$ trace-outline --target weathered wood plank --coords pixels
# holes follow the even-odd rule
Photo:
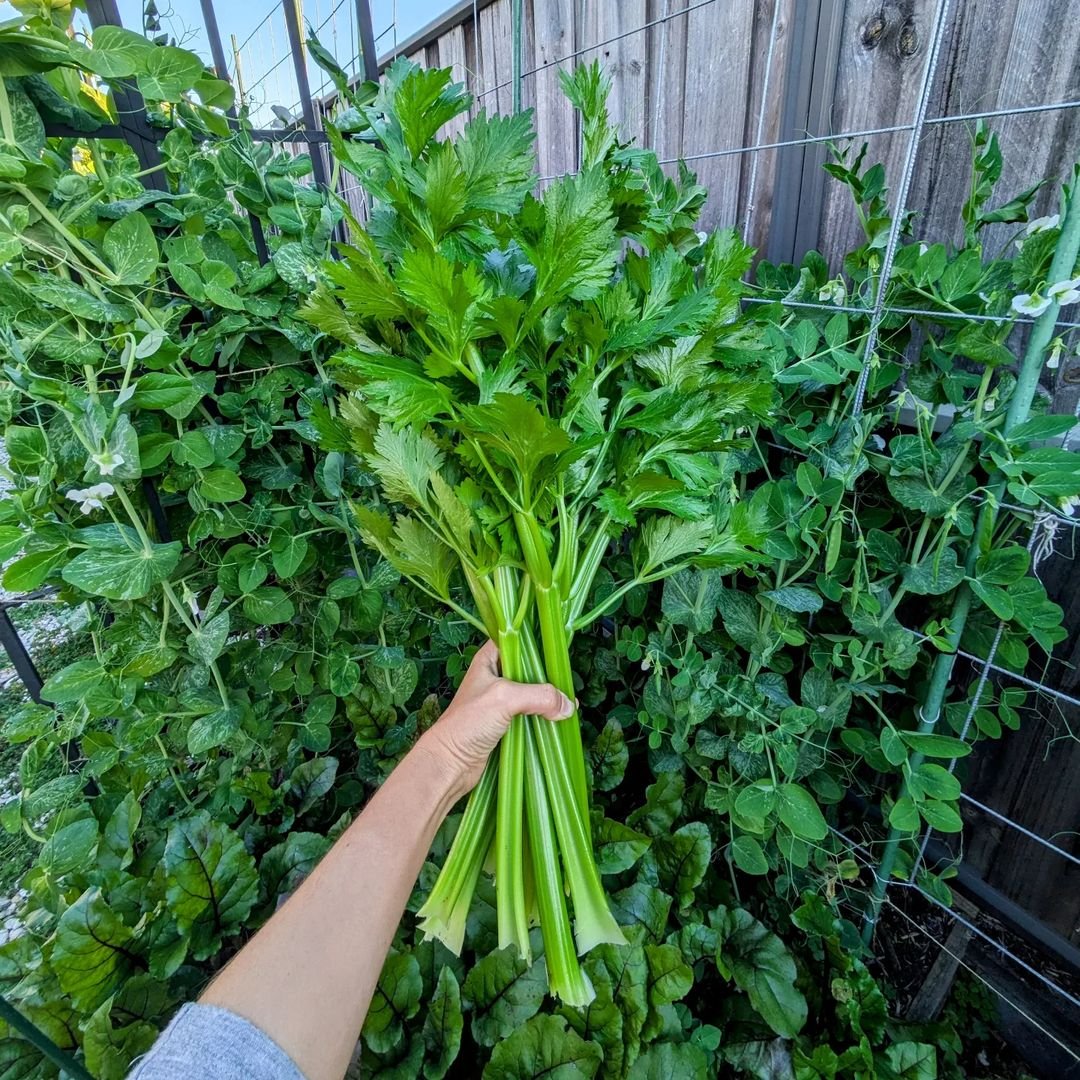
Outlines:
[[[914,120],[938,0],[907,0],[882,5],[879,0],[847,0],[837,70],[831,131],[811,134],[834,134],[908,124]],[[861,230],[850,204],[849,192],[838,183],[826,184],[818,247],[837,265],[841,254],[861,242]],[[863,140],[871,144],[867,162],[883,161],[891,187],[895,190],[911,138],[908,131],[855,140],[855,149]],[[919,202],[909,199],[910,206],[917,207]]]
[[[620,4],[602,3],[586,3],[578,47],[583,50],[576,62],[588,64],[598,59],[611,82],[609,113],[612,121],[618,125],[622,137],[642,146],[646,136],[648,47],[647,30],[640,29],[648,22],[646,0],[622,0]]]
[[[657,23],[648,30],[648,75],[645,143],[656,151],[661,160],[673,160],[681,154],[684,111],[682,106],[686,63],[688,15],[682,14],[688,6],[688,0],[648,0],[647,19]]]
[[[511,0],[497,0],[480,12],[480,38],[478,52],[478,103],[490,114],[505,114],[511,112],[511,56],[509,44],[511,39]]]
[[[702,219],[708,227],[733,224],[738,220],[740,167],[739,155],[708,157],[717,150],[740,148],[743,144],[747,110],[751,44],[754,21],[754,6],[747,4],[715,3],[689,11],[687,15],[687,45],[684,94],[681,100],[671,105],[683,111],[681,156],[685,158],[711,192]]]
[[[466,59],[465,36],[464,26],[459,25],[452,28],[439,39],[437,47],[437,62],[440,67],[452,69],[452,82],[464,84],[467,89],[470,81]],[[440,129],[439,137],[443,139],[454,137],[462,132],[468,117],[464,114],[455,118]]]
[[[532,36],[531,51],[525,53],[533,58],[532,67],[536,69],[525,81],[536,110],[538,168],[542,176],[552,176],[574,171],[577,167],[578,149],[577,122],[573,110],[562,91],[559,80],[560,60],[572,54],[575,48],[576,33],[573,0],[533,0],[530,6],[532,17],[527,20]]]
[[[751,48],[751,75],[743,142],[747,146],[777,142],[780,137],[782,114],[780,105],[784,98],[790,63],[790,50],[800,44],[793,41],[791,32],[797,0],[758,0],[755,9]],[[748,241],[759,250],[765,246],[771,225],[772,201],[780,154],[776,150],[750,151],[741,155],[740,193],[737,219],[731,223],[741,231],[749,218],[750,228]],[[775,37],[773,28],[774,13],[776,13]],[[769,64],[770,44],[773,58]],[[752,212],[749,205],[751,198],[754,204]]]

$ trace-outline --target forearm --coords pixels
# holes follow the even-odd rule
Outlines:
[[[459,779],[422,739],[398,766],[357,819],[298,890],[212,983],[200,1001],[225,1007],[256,1024],[281,1046],[310,1080],[338,1080],[344,1074],[399,921],[437,829],[462,791]]]

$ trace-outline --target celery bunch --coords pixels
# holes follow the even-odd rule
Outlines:
[[[474,117],[456,138],[439,141],[435,132],[471,104],[446,71],[423,70],[401,59],[392,66],[373,104],[358,106],[351,135],[330,130],[335,155],[372,196],[374,206],[305,306],[305,318],[344,343],[336,372],[350,393],[311,417],[330,444],[351,446],[380,488],[383,507],[355,506],[361,536],[406,577],[498,643],[504,675],[519,681],[551,681],[573,700],[572,635],[617,605],[628,592],[693,564],[732,568],[752,558],[753,523],[727,477],[737,428],[768,409],[771,391],[759,374],[761,352],[740,326],[739,286],[751,253],[730,231],[704,237],[693,229],[706,193],[683,166],[676,181],[663,173],[654,154],[621,143],[606,111],[607,86],[596,65],[564,77],[564,89],[582,115],[583,169],[552,183],[536,198],[531,117]],[[552,993],[577,1006],[593,998],[577,955],[624,936],[609,908],[591,848],[588,774],[577,716],[558,724],[518,716],[470,799],[446,863],[420,914],[425,931],[460,952],[472,892],[493,848],[500,943],[530,959],[529,924],[538,914]],[[629,546],[634,571],[606,591],[593,590],[598,569],[613,542]]]

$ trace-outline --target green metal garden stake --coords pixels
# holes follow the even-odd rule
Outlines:
[[[0,995],[0,1020],[7,1024],[51,1061],[65,1074],[75,1080],[93,1080],[91,1074],[77,1061],[53,1042],[44,1032],[14,1008],[4,996]]]
[[[919,734],[932,732],[938,722],[971,605],[972,593],[966,582],[974,572],[979,553],[979,539],[993,531],[999,503],[1005,489],[1005,478],[998,477],[982,506],[965,561],[965,581],[959,586],[950,618],[949,649],[939,654],[935,661],[925,699],[919,710]],[[1045,360],[1046,350],[1054,335],[1060,306],[1055,300],[1035,321],[1006,414],[1003,432],[1006,437],[1028,418]],[[1051,284],[1072,277],[1080,249],[1080,167],[1079,163],[1074,169],[1073,183],[1063,206],[1061,231],[1049,272]],[[901,830],[891,827],[871,891],[871,909],[867,913],[863,933],[864,944],[870,943],[895,865],[902,837]],[[924,756],[916,751],[907,762],[912,773],[923,763]],[[907,794],[906,780],[901,787],[900,798]]]

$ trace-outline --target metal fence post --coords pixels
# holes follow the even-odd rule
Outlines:
[[[310,133],[320,130],[320,123],[311,91],[308,76],[303,33],[300,23],[296,0],[282,0],[283,12],[287,28],[306,132]],[[322,149],[318,143],[309,140],[308,144],[312,162],[312,171],[317,184],[324,190],[328,188],[328,176]]]
[[[378,81],[379,77],[379,65],[376,53],[371,13],[369,0],[356,0],[356,15],[358,27],[364,76],[365,80]]]
[[[134,84],[116,81],[111,84],[118,115],[118,121],[126,139],[138,158],[143,170],[159,170],[150,172],[142,178],[145,185],[163,191],[167,190],[167,182],[160,170],[162,162],[156,135],[146,119],[146,107],[142,95]],[[123,26],[116,0],[86,0],[86,10],[92,26],[96,28],[107,25]]]
[[[7,602],[0,602],[0,645],[7,654],[17,674],[32,700],[37,703],[41,702],[42,679],[21,637],[10,618]]]

